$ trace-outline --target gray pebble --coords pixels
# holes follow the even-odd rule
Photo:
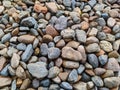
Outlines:
[[[32,85],[34,88],[38,88],[40,84],[39,80],[37,79],[33,79],[32,84]]]
[[[81,43],[85,43],[86,41],[86,39],[87,35],[86,37],[86,32],[82,30],[76,30],[76,34],[77,40]]]
[[[105,20],[103,19],[105,18],[98,18],[97,21],[100,26],[105,26],[106,24]]]
[[[30,29],[31,34],[35,36],[38,36],[39,35],[38,31],[32,28],[33,29]]]
[[[2,29],[0,29],[0,40],[4,35],[5,34]]]
[[[8,33],[6,34],[2,37],[1,42],[4,43],[10,40],[11,36],[11,35],[12,34]]]
[[[48,87],[50,84],[50,80],[48,79],[44,79],[46,80],[43,80],[39,83],[44,87]]]
[[[32,44],[29,44],[24,52],[21,57],[22,59],[22,61],[27,62],[30,58],[33,53],[33,49]]]
[[[58,84],[51,84],[48,90],[60,90],[60,88]]]
[[[91,0],[87,2],[89,3],[88,4],[92,7],[98,2],[95,0]]]
[[[115,32],[115,34],[119,32],[120,32],[120,25],[115,25],[112,30],[114,34]]]
[[[108,56],[106,55],[100,55],[98,58],[99,61],[101,65],[105,65],[106,64],[108,60]]]
[[[102,40],[106,39],[106,34],[103,32],[98,32],[97,37],[98,39]]]
[[[4,76],[8,76],[9,72],[8,74],[8,67],[11,65],[9,64],[5,66],[0,73],[0,75]]]
[[[22,31],[29,31],[30,30],[29,27],[24,27],[23,26],[19,27],[19,30]]]
[[[88,54],[88,62],[94,67],[92,68],[97,68],[99,65],[97,56],[94,54]]]
[[[20,43],[15,47],[19,50],[25,50],[26,49],[26,45],[24,43]]]
[[[59,85],[66,90],[72,90],[74,88],[67,82],[63,82]]]
[[[103,81],[99,76],[96,76],[92,77],[92,79],[93,83],[94,82],[96,86],[101,87],[104,85],[103,82]]]
[[[54,38],[54,42],[56,43],[63,37],[59,36],[55,36]]]
[[[63,0],[63,4],[67,7],[70,7],[72,2],[70,1],[72,0]]]
[[[78,72],[78,74],[83,74],[81,73],[85,70],[85,66],[81,64],[77,70]]]
[[[46,43],[42,43],[40,47],[41,55],[46,56],[48,53],[48,47]]]
[[[13,80],[11,87],[11,90],[16,90],[17,86],[16,85],[16,80]]]
[[[81,80],[85,82],[87,82],[91,80],[91,78],[88,74],[84,73],[82,73],[82,77]]]
[[[48,45],[49,49],[50,48],[55,46],[55,43],[53,42],[49,42]]]

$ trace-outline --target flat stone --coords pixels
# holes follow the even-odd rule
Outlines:
[[[22,61],[27,62],[30,58],[33,53],[33,48],[31,44],[29,44],[24,52],[21,57],[22,59]]]
[[[100,55],[98,58],[99,61],[101,65],[105,65],[106,64],[108,60],[108,56],[106,55]]]
[[[8,68],[10,65],[11,64],[7,64],[2,70],[0,73],[0,75],[4,76],[8,76],[9,75]]]
[[[12,79],[9,77],[4,77],[0,76],[0,82],[1,80],[0,88],[3,87],[10,85],[12,83]]]
[[[49,88],[49,90],[60,90],[60,88],[58,84],[51,84]]]
[[[16,85],[16,80],[14,80],[12,81],[11,90],[16,90],[17,86]]]
[[[26,49],[26,45],[24,43],[20,43],[15,47],[19,50],[23,50],[22,51]]]
[[[18,55],[19,54],[13,53],[13,55],[11,59],[11,65],[13,68],[17,68],[19,64],[20,58],[20,56]]]
[[[120,67],[119,63],[118,62],[115,58],[110,58],[109,57],[108,62],[105,66],[106,69],[115,71],[119,71]]]
[[[8,33],[6,34],[1,38],[1,42],[4,43],[5,43],[10,40],[11,36],[11,35],[12,34]]]
[[[88,36],[96,36],[97,35],[98,29],[97,29],[93,27],[92,29],[88,31]]]
[[[49,70],[48,78],[54,78],[59,74],[60,70],[56,65],[55,67],[51,67]]]
[[[48,34],[54,37],[60,34],[56,31],[56,30],[52,25],[48,25],[46,28],[46,34]]]
[[[81,43],[85,43],[86,41],[87,36],[85,31],[81,30],[76,30],[76,34],[77,40]]]
[[[86,51],[89,53],[99,52],[100,50],[100,48],[98,44],[96,43],[92,43],[94,44],[90,44],[86,47]]]
[[[83,74],[81,73],[85,70],[85,66],[81,64],[77,70],[78,72],[78,74]]]
[[[58,48],[52,47],[48,49],[48,58],[51,59],[55,59],[59,57],[60,55],[60,49]]]
[[[92,68],[97,68],[99,65],[98,59],[96,55],[94,54],[88,54],[88,62],[94,67]]]
[[[48,71],[46,67],[46,63],[42,62],[38,62],[36,63],[31,63],[27,65],[27,67],[29,71],[32,75],[33,76],[37,78],[43,78],[47,76],[48,75]]]
[[[87,90],[87,84],[83,82],[79,82],[73,85],[73,87],[77,90]]]
[[[95,43],[99,43],[98,37],[97,39],[95,36],[91,36],[86,39],[86,42],[87,46],[89,44]]]
[[[104,85],[103,81],[102,80],[99,76],[96,76],[92,77],[92,79],[93,83],[94,82],[96,86],[101,87]]]
[[[6,62],[6,58],[2,56],[0,58],[0,72],[2,70]]]
[[[66,59],[68,59],[74,61],[81,61],[82,57],[81,53],[78,51],[77,51],[70,47],[66,47],[62,48],[62,57]]]
[[[61,87],[68,90],[72,90],[74,88],[67,82],[62,82],[60,85]]]
[[[73,69],[70,73],[68,77],[68,81],[72,83],[73,83],[77,82],[78,78],[78,74],[76,69]]]
[[[0,40],[4,35],[5,34],[2,29],[0,29]]]
[[[30,35],[21,35],[23,36],[19,36],[18,39],[19,42],[28,44],[33,43],[33,42],[35,38],[34,36]]]
[[[56,13],[58,10],[58,8],[55,2],[49,2],[45,4],[47,5],[46,6],[51,12]]]
[[[7,8],[10,8],[12,6],[10,1],[3,1],[3,6]]]
[[[88,81],[90,82],[87,82],[88,89],[92,89],[94,87],[94,83],[92,81]]]
[[[20,90],[26,90],[31,83],[31,80],[28,78],[24,79],[24,80],[20,88]]]
[[[95,74],[99,76],[100,75],[104,74],[106,71],[106,69],[102,68],[97,68],[95,69],[94,70]]]
[[[77,62],[72,61],[68,61],[64,60],[63,63],[63,67],[67,68],[74,69],[79,67],[79,63]]]
[[[62,39],[56,43],[56,47],[61,48],[65,46],[65,41]]]
[[[119,86],[120,84],[120,78],[118,77],[109,77],[104,79],[105,86],[109,88],[113,88]]]
[[[120,56],[118,52],[117,51],[113,51],[108,54],[109,58],[118,58]]]
[[[106,41],[102,40],[104,41],[100,41],[100,46],[104,51],[109,52],[113,51],[113,50],[112,46],[110,42]]]
[[[38,88],[40,84],[39,80],[37,79],[33,79],[32,81],[32,85],[34,88]]]
[[[17,49],[13,47],[9,47],[9,48],[7,52],[8,56],[12,57],[13,53],[17,53],[19,51]]]

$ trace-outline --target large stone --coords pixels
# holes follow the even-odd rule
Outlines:
[[[31,44],[29,44],[26,49],[24,53],[23,53],[21,57],[22,59],[22,61],[27,62],[30,58],[33,53],[33,48]]]
[[[18,37],[18,40],[19,42],[28,44],[33,43],[33,42],[35,38],[34,36],[30,35],[22,35]]]
[[[120,70],[120,66],[118,62],[115,58],[110,58],[109,57],[108,62],[105,66],[106,69],[115,71],[119,71]]]
[[[0,76],[0,88],[6,86],[10,85],[12,83],[12,79],[9,77],[4,77]]]
[[[29,71],[32,75],[33,76],[37,78],[41,78],[39,79],[46,77],[48,75],[48,71],[46,67],[46,63],[42,62],[39,62],[35,63],[31,63],[27,65],[27,67]]]
[[[62,49],[62,56],[63,58],[75,61],[81,61],[82,57],[81,53],[78,51],[77,51],[70,47],[65,47],[63,48]]]
[[[105,86],[109,88],[113,88],[116,87],[120,85],[120,77],[109,77],[104,79]]]

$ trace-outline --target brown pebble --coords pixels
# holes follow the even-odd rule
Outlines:
[[[12,36],[14,36],[18,35],[19,31],[19,28],[15,28],[12,32],[12,34],[11,32]]]
[[[65,41],[62,39],[56,43],[56,47],[61,48],[65,46]]]
[[[95,74],[92,69],[90,70],[89,69],[85,70],[86,73],[91,76],[95,76]]]
[[[89,23],[85,21],[81,22],[81,29],[84,30],[88,29],[89,27]]]
[[[65,72],[61,72],[60,74],[59,72],[59,76],[62,81],[66,81],[69,74],[70,73]]]
[[[50,35],[47,34],[43,36],[43,42],[48,43],[52,41],[53,41],[53,37]]]
[[[111,29],[109,27],[105,26],[103,28],[103,32],[107,33],[111,33]]]

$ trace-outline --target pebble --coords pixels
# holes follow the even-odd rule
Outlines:
[[[102,78],[113,77],[114,75],[114,71],[110,70],[106,70],[106,72],[101,76]]]
[[[81,64],[77,70],[78,74],[83,74],[81,73],[85,70],[85,66]]]
[[[31,30],[27,27],[21,26],[23,27],[19,27],[19,30],[22,31],[27,31]]]
[[[19,64],[20,58],[20,56],[18,55],[19,54],[13,53],[13,55],[11,59],[11,65],[13,68],[17,68]]]
[[[61,48],[65,46],[65,42],[62,38],[60,41],[59,40],[57,44],[56,42],[56,47]]]
[[[42,62],[38,62],[34,63],[31,63],[27,65],[27,67],[29,71],[32,75],[33,76],[37,78],[40,78],[41,79],[47,76],[48,75],[48,71],[46,67],[46,63]]]
[[[98,39],[102,40],[106,39],[106,35],[105,32],[98,32],[97,36],[98,38]]]
[[[42,80],[40,84],[45,87],[48,87],[50,84],[50,80],[48,79],[44,79],[46,80]]]
[[[103,81],[102,80],[99,76],[96,76],[92,77],[92,79],[93,83],[94,82],[96,86],[101,87],[104,85]]]
[[[34,36],[30,35],[21,35],[23,36],[19,36],[18,39],[19,42],[27,44],[33,43],[33,42],[35,38]]]
[[[48,25],[46,28],[46,34],[48,34],[54,37],[60,34],[56,31],[56,30],[52,25]]]
[[[81,43],[85,43],[86,41],[87,36],[86,38],[86,32],[82,30],[76,30],[76,34],[77,40]]]
[[[97,68],[99,65],[98,59],[96,55],[94,54],[88,54],[88,62],[94,67],[92,68]]]
[[[10,8],[12,6],[10,1],[3,1],[3,6],[7,8]]]
[[[55,59],[59,57],[60,55],[60,49],[58,48],[52,47],[48,49],[48,58],[51,59]]]
[[[0,6],[0,14],[2,14],[5,8],[4,6]]]
[[[32,17],[28,17],[23,19],[22,18],[21,25],[28,27],[32,27],[36,28],[37,26],[37,21]]]
[[[70,73],[68,77],[68,81],[72,83],[73,83],[77,82],[78,78],[78,74],[76,69],[73,69]]]
[[[1,42],[4,43],[5,43],[10,40],[11,36],[11,35],[12,34],[8,33],[6,34],[1,38]]]
[[[119,71],[120,67],[120,65],[119,65],[117,60],[114,58],[109,58],[107,64],[106,63],[105,68],[108,70]]]
[[[73,69],[74,68],[78,68],[79,67],[79,63],[77,62],[72,61],[68,61],[64,60],[63,63],[63,67]]]
[[[72,90],[74,88],[67,82],[62,82],[60,85],[61,87],[67,90]]]
[[[89,27],[89,23],[85,21],[81,22],[81,29],[84,30],[88,29]]]
[[[11,90],[16,90],[16,80],[13,80],[11,87]]]
[[[96,37],[92,36],[91,36],[86,39],[86,43],[87,45],[90,44],[95,43],[99,43],[99,41]]]
[[[89,53],[99,52],[100,50],[100,48],[98,44],[96,43],[92,43],[94,44],[90,44],[86,47],[86,51]]]
[[[119,80],[120,82],[120,78],[118,77],[109,77],[104,79],[105,86],[109,88],[113,88],[119,86],[120,84]],[[113,84],[113,82],[114,82],[114,83]]]
[[[113,51],[109,53],[108,56],[110,58],[118,58],[120,56],[118,52],[117,51]]]
[[[65,39],[71,39],[75,37],[75,31],[71,29],[65,29],[61,31],[61,36]]]
[[[26,78],[23,82],[20,88],[22,90],[26,90],[30,84],[31,82],[29,78]]]
[[[98,18],[97,21],[100,26],[105,26],[106,24],[105,20],[103,19],[105,18]]]
[[[87,84],[84,82],[79,82],[73,85],[73,87],[77,90],[87,90]]]
[[[49,88],[49,90],[60,90],[60,88],[58,84],[51,84]]]
[[[19,50],[20,50],[24,51],[26,49],[26,45],[24,43],[20,43],[15,47]]]
[[[16,76],[20,78],[21,79],[25,79],[26,78],[26,74],[24,69],[20,66],[18,66],[16,70]]]
[[[104,68],[98,68],[94,69],[95,74],[99,76],[100,75],[104,74],[106,71]]]
[[[2,70],[6,62],[6,58],[2,56],[0,58],[0,72]]]
[[[106,40],[110,42],[116,41],[115,40],[115,36],[111,34],[106,34]]]
[[[59,74],[60,70],[57,66],[53,66],[55,67],[51,67],[49,70],[48,78],[54,78]]]
[[[77,51],[70,47],[66,47],[62,48],[62,57],[73,61],[81,61],[82,57],[81,53],[78,51]]]
[[[8,56],[12,57],[13,53],[17,53],[19,51],[17,49],[13,47],[9,47],[9,48],[7,52]]]
[[[22,55],[22,57],[21,55],[22,61],[27,62],[30,58],[33,53],[33,48],[31,44],[29,44],[26,48],[26,49]]]
[[[48,2],[50,3],[46,3],[46,7],[53,13],[56,13],[58,10],[58,8],[55,2]]]
[[[0,29],[0,40],[4,35],[5,34],[2,29]]]
[[[37,79],[33,79],[32,84],[32,85],[34,88],[38,88],[40,84],[39,80]]]
[[[100,41],[100,46],[105,52],[109,52],[113,51],[113,50],[112,46],[110,42],[106,41],[102,40],[104,41]]]
[[[98,31],[98,29],[94,28],[92,28],[92,29],[88,31],[88,36],[96,36]]]
[[[46,56],[48,53],[48,47],[46,43],[42,43],[40,47],[41,55]]]
[[[65,29],[67,26],[67,19],[68,21],[67,17],[63,16],[60,16],[57,20],[54,27],[59,31]]]
[[[119,14],[117,10],[111,9],[113,10],[109,10],[109,15],[113,18],[115,18],[119,16]]]
[[[114,18],[110,17],[109,19],[108,17],[107,24],[109,27],[113,27],[115,25],[116,21]]]
[[[99,61],[102,66],[106,64],[108,61],[108,56],[106,55],[100,55],[98,58]]]
[[[94,87],[94,83],[92,81],[88,81],[90,82],[87,82],[88,89],[92,89]]]
[[[75,41],[71,41],[67,43],[66,46],[71,47],[77,49],[80,44],[79,42]]]
[[[8,68],[10,65],[11,64],[7,64],[2,70],[0,73],[0,75],[4,76],[8,76],[9,75]]]
[[[0,88],[6,86],[10,85],[12,83],[12,79],[9,77],[4,77],[0,76],[0,82],[1,80]]]
[[[67,72],[63,72],[61,73],[60,71],[59,76],[62,81],[66,81],[68,77],[69,74]]]
[[[43,41],[44,43],[48,43],[52,41],[53,41],[53,37],[51,35],[47,34],[43,36]]]

